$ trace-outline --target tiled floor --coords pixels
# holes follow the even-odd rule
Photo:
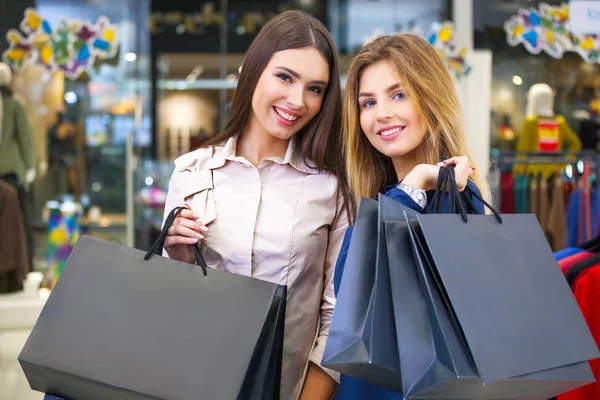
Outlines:
[[[32,391],[18,362],[17,358],[29,335],[29,330],[7,330],[5,331],[0,331],[0,400],[42,400],[44,396],[42,393]]]

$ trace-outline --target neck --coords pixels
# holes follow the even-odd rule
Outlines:
[[[397,176],[397,180],[401,181],[419,164],[416,152],[411,152],[411,153],[398,157],[393,157],[392,162]]]
[[[265,131],[258,122],[255,117],[251,117],[248,126],[239,137],[236,149],[236,155],[244,158],[257,167],[265,158],[274,157],[284,158],[287,150],[290,139],[279,139]]]

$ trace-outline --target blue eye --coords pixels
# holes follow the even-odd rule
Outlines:
[[[366,101],[361,105],[364,107],[370,107],[374,105],[376,103],[372,100],[368,100]]]
[[[404,93],[400,92],[399,92],[395,94],[394,95],[394,99],[402,100],[402,99],[406,98],[406,95]]]
[[[291,77],[288,75],[284,73],[280,73],[276,75],[282,80],[286,82],[291,82]]]

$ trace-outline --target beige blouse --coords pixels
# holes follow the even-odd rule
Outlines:
[[[203,242],[203,254],[207,263],[211,267],[276,283],[288,285],[281,390],[281,400],[297,399],[301,392],[309,360],[320,366],[334,306],[333,274],[338,253],[349,222],[341,198],[337,193],[338,182],[334,175],[310,168],[291,140],[284,158],[275,157],[264,159],[257,168],[244,158],[236,156],[237,137],[232,137],[223,147],[203,148],[186,154],[175,160],[175,169],[170,182],[165,209],[165,216],[175,207],[188,203],[192,209],[202,215],[201,221],[210,228]],[[335,380],[339,381],[339,373],[325,369]]]

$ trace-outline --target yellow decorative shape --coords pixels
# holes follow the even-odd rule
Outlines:
[[[51,60],[53,55],[53,51],[51,47],[49,46],[47,46],[43,48],[40,53],[41,59],[44,64],[49,64]]]
[[[36,13],[32,11],[28,11],[27,14],[27,25],[34,31],[38,30],[40,28],[41,24],[41,19]]]
[[[7,51],[6,56],[9,59],[15,61],[21,60],[24,54],[24,52],[22,49],[14,48],[16,49],[11,49]]]
[[[440,30],[438,34],[438,38],[444,43],[448,42],[452,37],[452,29],[450,26],[446,26]]]
[[[554,35],[552,30],[548,29],[547,31],[546,29],[546,38],[548,43],[553,44],[554,42]]]
[[[115,32],[113,28],[106,28],[103,33],[104,40],[105,40],[110,43],[114,42],[115,38]]]
[[[593,39],[589,37],[585,37],[581,44],[581,48],[585,50],[592,50],[594,47],[594,41]]]
[[[459,57],[464,57],[467,51],[467,49],[468,48],[465,47],[461,48],[458,54]]]
[[[516,26],[513,31],[513,36],[517,36],[523,34],[524,30],[524,29],[523,25],[520,25],[520,24]]]
[[[33,45],[38,48],[44,47],[49,42],[51,38],[48,34],[44,33],[39,33],[41,34],[36,34],[33,39]]]
[[[10,45],[13,45],[19,43],[21,38],[20,37],[19,35],[13,32],[9,32],[8,37],[8,41]]]

